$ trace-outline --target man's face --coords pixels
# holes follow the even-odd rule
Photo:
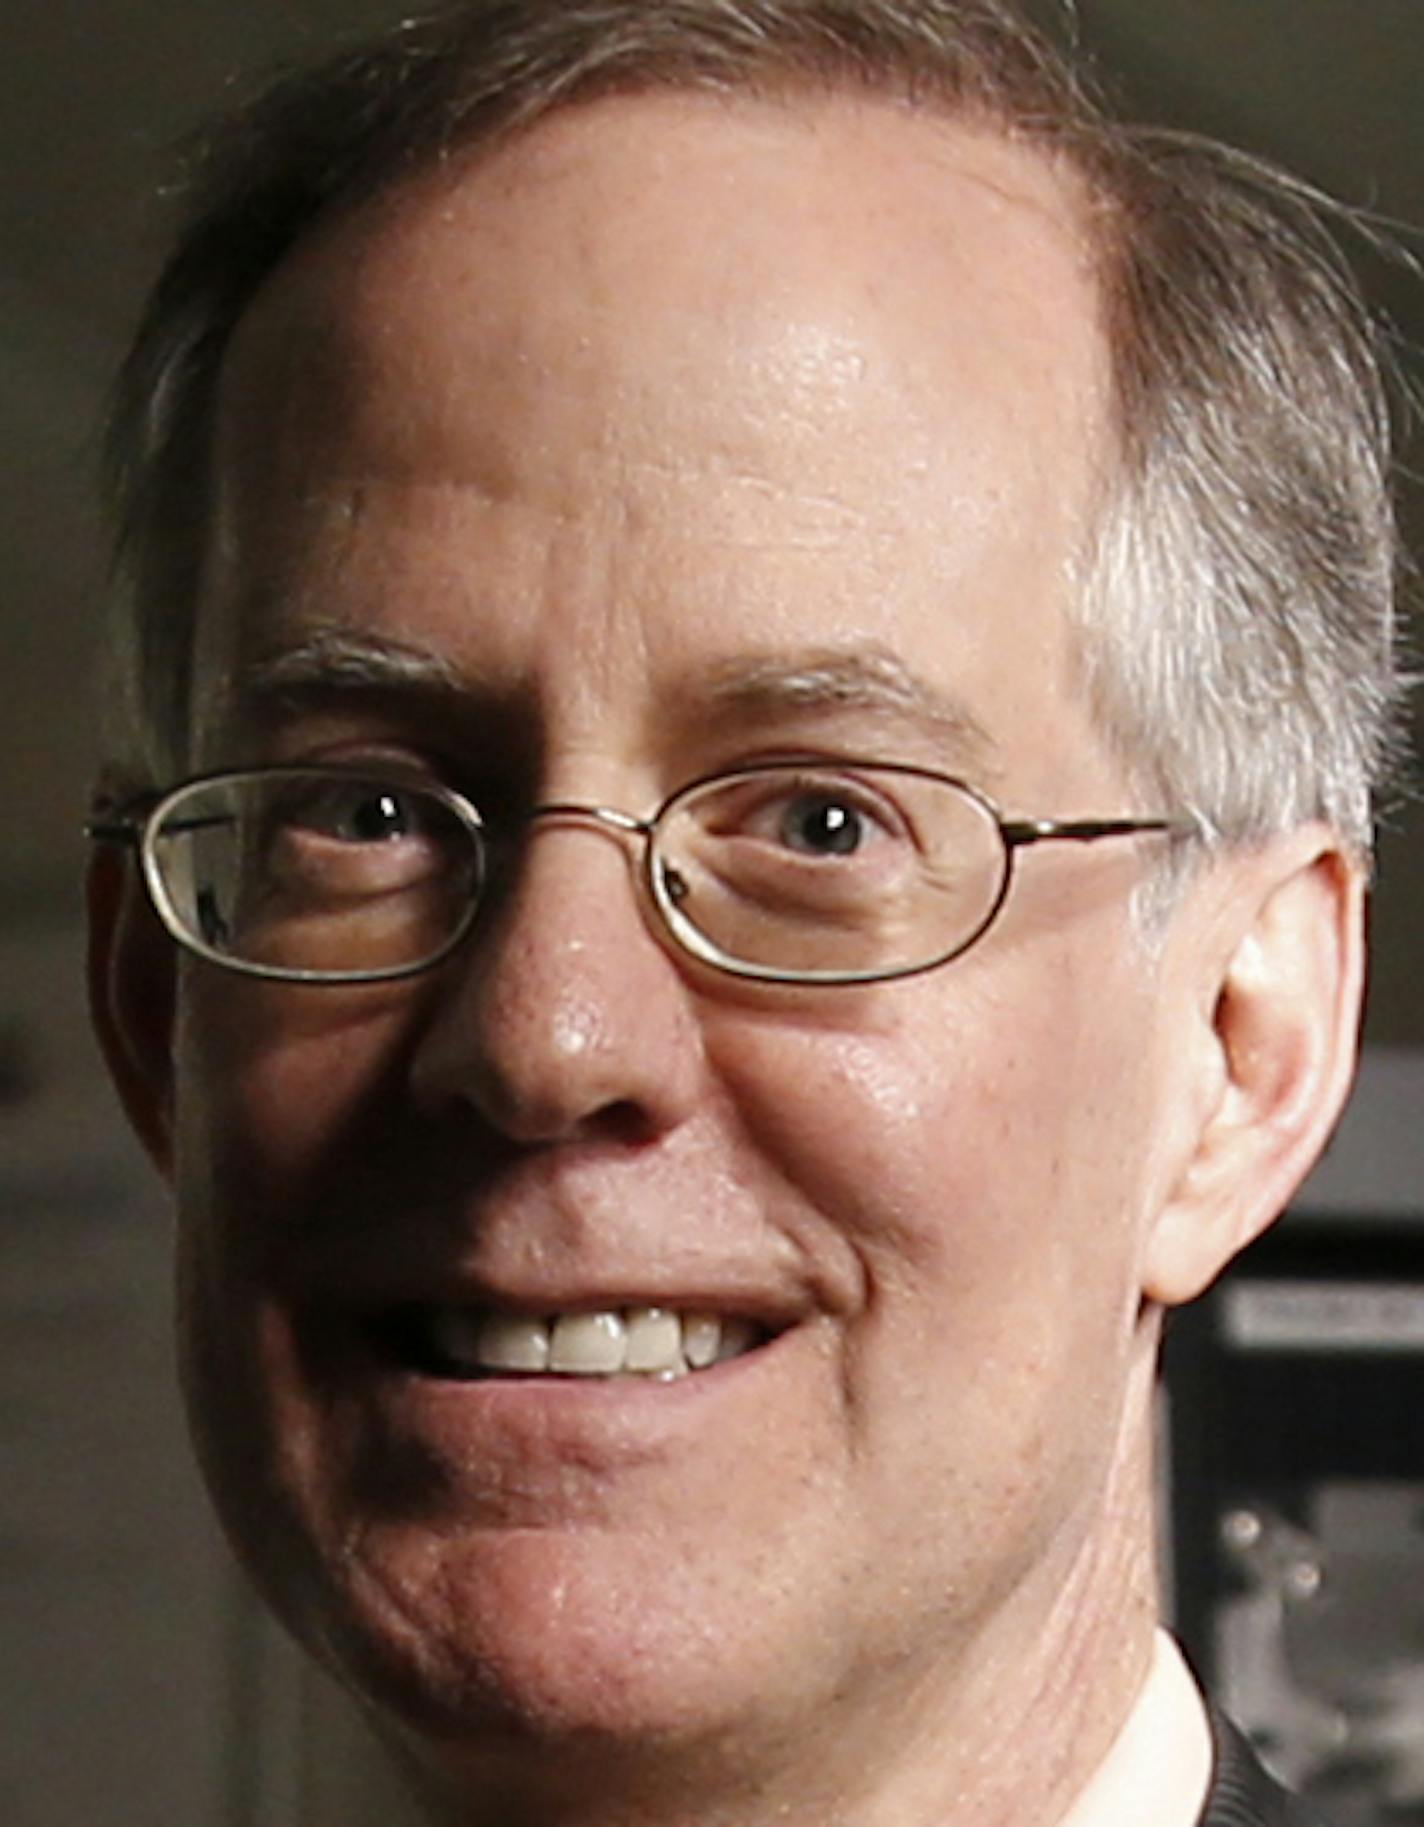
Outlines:
[[[187,1386],[208,1471],[237,1544],[295,1628],[423,1730],[778,1744],[864,1730],[875,1716],[1045,1662],[1054,1600],[1092,1589],[1147,1378],[1138,1268],[1159,1169],[1144,1141],[1168,1080],[1168,1009],[1131,928],[1144,844],[1047,847],[1026,857],[1000,923],[972,953],[925,978],[862,988],[779,990],[728,981],[673,955],[649,927],[620,836],[549,822],[528,837],[487,918],[457,957],[418,982],[348,989],[259,984],[189,963],[178,987],[173,1116]],[[806,750],[924,764],[969,776],[1012,813],[1065,817],[1138,812],[1081,705],[1064,619],[1105,438],[1105,361],[1074,199],[1047,168],[985,134],[870,104],[770,105],[652,96],[565,113],[504,150],[394,191],[301,250],[251,311],[228,362],[220,438],[221,493],[201,627],[199,766],[385,759],[455,785],[490,810],[566,798],[647,813],[681,783],[724,766]],[[680,1379],[432,1375],[432,1338],[459,1312],[552,1316],[648,1305],[752,1323],[755,1349]]]

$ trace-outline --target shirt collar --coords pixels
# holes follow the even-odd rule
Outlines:
[[[1166,1631],[1158,1629],[1147,1677],[1114,1743],[1061,1822],[1059,1827],[1196,1827],[1206,1800],[1213,1760],[1210,1726],[1203,1699],[1178,1647]]]

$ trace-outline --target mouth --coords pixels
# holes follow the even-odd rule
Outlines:
[[[408,1304],[382,1315],[371,1326],[372,1340],[384,1360],[406,1373],[448,1380],[477,1381],[498,1378],[636,1379],[671,1382],[743,1356],[770,1341],[770,1330],[744,1316],[646,1305],[534,1315],[478,1307]]]

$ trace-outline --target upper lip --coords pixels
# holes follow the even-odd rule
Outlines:
[[[790,1278],[788,1264],[766,1265],[758,1261],[723,1263],[661,1261],[654,1266],[570,1261],[495,1264],[479,1261],[478,1245],[464,1252],[411,1247],[410,1239],[392,1239],[389,1248],[322,1248],[299,1262],[289,1256],[276,1267],[276,1278],[298,1302],[366,1316],[401,1307],[458,1308],[535,1316],[648,1307],[744,1318],[774,1333],[808,1317],[818,1304],[809,1288]]]
[[[457,1308],[540,1317],[569,1313],[616,1311],[644,1307],[746,1319],[772,1332],[782,1331],[806,1316],[808,1303],[740,1285],[659,1285],[630,1278],[495,1284],[477,1277],[451,1276],[374,1288],[358,1303],[368,1311],[405,1307]]]
[[[530,1160],[474,1188],[431,1183],[432,1156],[449,1173],[449,1151],[433,1149],[407,1164],[411,1172],[328,1193],[309,1225],[270,1235],[270,1269],[300,1302],[368,1314],[400,1306],[460,1307],[540,1316],[649,1306],[743,1318],[776,1332],[810,1316],[828,1294],[792,1235],[764,1212],[761,1200],[746,1187],[728,1210],[724,1193],[709,1208],[706,1181],[671,1175],[654,1188],[603,1163]]]

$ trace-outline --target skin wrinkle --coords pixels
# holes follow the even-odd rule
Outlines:
[[[769,480],[744,469],[732,469],[715,477],[720,483],[745,489],[759,501],[772,500],[783,510],[793,502],[801,510],[818,513],[824,509],[825,526],[807,530],[807,544],[813,543],[812,532],[837,533],[849,526],[864,528],[871,526],[870,515],[851,504],[832,495],[802,491],[789,498]],[[624,460],[630,474],[686,484],[689,479],[687,465],[656,461],[647,455]]]
[[[861,652],[784,652],[760,658],[745,657],[710,667],[671,694],[674,725],[748,726],[795,714],[814,719],[831,709],[858,712],[873,720],[883,760],[923,760],[965,776],[982,789],[991,789],[999,773],[988,734],[961,700],[936,688],[886,651],[871,645]],[[300,705],[338,707],[372,695],[445,709],[453,718],[467,705],[474,682],[444,655],[334,622],[252,660],[235,676],[227,719],[234,727],[266,728]],[[670,778],[664,786],[669,791],[684,783]]]

